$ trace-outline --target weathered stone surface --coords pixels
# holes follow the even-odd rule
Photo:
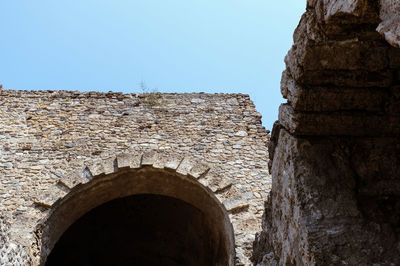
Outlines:
[[[0,265],[9,266],[13,266],[17,265],[24,266],[30,266],[32,262],[30,258],[24,249],[21,245],[12,241],[9,234],[10,229],[10,225],[4,216],[0,216]]]
[[[307,87],[297,84],[295,80],[284,71],[281,82],[281,88],[283,97],[287,99],[289,104],[296,111],[319,112],[350,111],[383,112],[385,104],[386,104],[391,100],[387,90],[379,88],[350,88],[320,87]]]
[[[378,17],[376,11],[376,5],[373,1],[363,0],[325,0],[316,2],[319,3],[315,6],[317,11],[317,15],[320,19],[324,19],[326,22],[331,23],[335,22],[340,23],[347,23],[355,21],[359,23],[365,23],[376,22]]]
[[[168,157],[167,159],[168,154],[166,154],[158,152],[156,155],[156,156],[152,165],[155,168],[162,169],[164,168],[166,163],[168,159]]]
[[[212,192],[217,192],[225,189],[231,186],[232,186],[232,181],[230,178],[224,177],[226,178],[223,177],[219,174],[215,172],[209,172],[205,177],[200,179],[201,180],[198,181],[206,187],[210,188]]]
[[[181,174],[183,175],[187,175],[193,167],[195,163],[192,158],[186,157],[180,162],[179,166],[176,171]]]
[[[117,157],[117,162],[118,168],[126,168],[130,167],[130,164],[131,158],[130,154],[126,154],[126,153],[124,154],[119,154]]]
[[[91,176],[96,177],[105,173],[104,164],[103,166],[103,161],[101,159],[97,159],[87,166],[88,169],[91,175]]]
[[[254,243],[253,261],[257,265],[396,265],[400,263],[399,235],[400,207],[400,151],[399,140],[400,132],[399,61],[400,55],[399,42],[399,1],[339,0],[307,0],[307,9],[294,34],[294,44],[285,59],[286,69],[282,74],[281,93],[288,101],[279,108],[279,120],[274,124],[269,149],[270,160],[269,165],[273,177],[270,197],[266,205],[263,220],[263,230],[258,234]],[[385,41],[376,30],[384,36]]]
[[[387,41],[394,47],[400,48],[400,2],[396,0],[380,0],[380,19],[383,21],[378,25],[377,31],[384,36]]]
[[[170,157],[169,155],[165,164],[165,168],[167,169],[176,170],[182,161],[184,157],[183,156],[171,155]]]
[[[129,187],[129,180],[143,180],[141,174],[154,170],[171,174],[180,173],[179,178],[201,185],[202,190],[220,199],[220,203],[241,196],[248,207],[236,209],[230,221],[235,229],[237,265],[249,265],[254,234],[260,230],[263,204],[271,185],[268,170],[267,145],[269,137],[261,124],[261,117],[247,95],[237,94],[160,94],[152,99],[147,95],[112,93],[53,91],[20,91],[0,90],[0,213],[10,217],[11,231],[18,231],[15,221],[24,221],[24,228],[33,235],[40,220],[79,190],[103,182],[114,182],[110,179],[125,173],[127,187],[134,189],[143,185]],[[45,247],[39,252],[38,241],[21,233],[22,240],[10,235],[10,243],[20,243],[27,251],[32,260],[32,265],[36,265],[40,258],[52,250]],[[161,183],[150,188],[162,193],[167,187]],[[106,190],[100,190],[98,198],[109,196]],[[90,203],[77,200],[77,207]]]
[[[88,169],[79,169],[68,173],[65,173],[59,180],[60,183],[66,187],[70,189],[79,184],[84,184],[88,182],[92,177]]]
[[[207,173],[210,168],[209,166],[205,164],[200,162],[196,162],[190,170],[188,174],[193,177],[197,179],[198,178],[199,178],[203,175]]]
[[[385,116],[380,114],[366,114],[362,112],[342,112],[320,113],[295,112],[291,106],[287,104],[280,105],[279,119],[280,123],[293,134],[298,135],[304,135],[327,136],[333,135],[352,136],[394,136],[400,134],[400,115]]]
[[[225,206],[226,210],[231,212],[240,209],[245,208],[249,206],[249,204],[244,201],[246,200],[239,198],[235,198],[233,199],[227,200],[223,202],[224,206]]]
[[[130,154],[130,168],[140,168],[142,165],[143,152],[135,151]]]
[[[33,203],[39,206],[44,207],[48,209],[52,207],[55,202],[61,198],[60,196],[56,194],[51,191],[46,191],[46,192],[39,194],[33,197]]]
[[[279,264],[330,265],[340,262],[352,265],[368,264],[372,262],[384,264],[391,263],[397,264],[399,258],[398,254],[395,229],[387,225],[387,221],[395,221],[398,217],[393,213],[388,217],[385,209],[376,209],[385,197],[399,195],[397,189],[385,190],[377,190],[374,174],[378,168],[390,178],[398,174],[398,167],[393,168],[400,160],[399,151],[388,148],[393,144],[383,140],[364,140],[358,141],[335,138],[323,139],[319,140],[293,137],[285,130],[280,130],[279,144],[276,149],[272,167],[272,174],[274,178],[271,197],[267,211],[268,218],[265,222],[263,236],[258,238],[257,250],[259,245],[263,245],[264,253],[259,251],[258,258],[260,263],[263,255],[271,253],[271,247],[279,247],[274,249],[274,258],[278,258]],[[375,158],[382,155],[389,159],[388,166],[382,161],[381,165],[374,165]],[[374,193],[382,193],[380,199],[366,196],[366,191]],[[360,169],[356,175],[353,171],[353,167]],[[364,155],[371,152],[371,147],[373,152],[368,158]],[[398,181],[392,179],[390,183],[395,185]],[[363,187],[367,184],[373,185],[370,187]]]
[[[345,40],[347,41],[335,42],[330,41],[322,44],[316,44],[303,54],[303,61],[299,62],[303,68],[305,72],[323,70],[327,71],[332,70],[336,71],[341,70],[349,71],[364,70],[371,72],[384,70],[388,65],[388,56],[387,58],[388,47],[378,42],[361,42],[358,40]]]
[[[144,152],[143,155],[141,165],[145,166],[147,165],[149,166],[154,164],[158,158],[158,154],[157,152],[153,150],[153,151]]]
[[[103,165],[104,172],[106,175],[109,174],[116,172],[118,167],[117,165],[116,158],[113,156],[106,159],[104,159],[102,163]]]

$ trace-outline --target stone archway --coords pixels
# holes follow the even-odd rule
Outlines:
[[[36,203],[50,209],[48,216],[40,225],[37,231],[41,253],[41,265],[45,265],[46,261],[54,248],[60,254],[58,241],[64,241],[64,238],[77,238],[72,241],[80,241],[78,237],[85,237],[80,233],[86,230],[78,224],[83,224],[94,217],[102,217],[110,211],[126,208],[121,206],[121,202],[140,212],[143,223],[136,226],[151,224],[159,227],[159,236],[153,239],[161,239],[169,234],[171,245],[177,248],[159,256],[172,257],[172,265],[200,265],[205,263],[211,265],[234,265],[235,252],[233,229],[226,208],[215,196],[212,192],[222,187],[224,183],[207,165],[178,155],[165,154],[152,151],[143,153],[124,154],[105,160],[98,160],[87,166],[79,174],[73,173],[60,179],[60,184],[65,190],[65,194],[61,197],[53,195],[47,195]],[[164,244],[154,243],[154,249],[150,249],[139,240],[122,243],[132,247],[145,248],[143,254],[153,254],[163,248]],[[152,212],[146,209],[154,209],[155,205],[163,209],[164,214],[160,219],[167,225],[159,226],[151,218]],[[107,218],[107,227],[116,229],[126,217],[122,220],[115,216],[115,220]],[[183,246],[187,246],[191,242],[197,243],[191,243],[194,250],[188,249],[186,255],[176,251]],[[145,259],[133,253],[128,259]],[[196,262],[187,258],[198,257]],[[104,246],[100,246],[99,250],[104,253]],[[138,231],[133,230],[126,234],[133,234]],[[186,235],[189,239],[185,240],[182,235]],[[168,207],[172,217],[168,215]],[[146,227],[147,232],[152,230]]]
[[[113,200],[93,209],[72,224],[57,242],[46,261],[46,266],[80,265],[84,266],[97,265],[117,266],[128,265],[163,265],[167,266],[182,265],[191,265],[195,266],[214,265],[218,258],[225,255],[219,249],[219,232],[213,232],[213,226],[207,221],[207,217],[200,210],[185,202],[174,198],[151,194],[140,194]]]

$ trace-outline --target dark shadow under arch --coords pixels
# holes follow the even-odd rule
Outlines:
[[[63,265],[59,264],[52,264],[53,254],[48,255],[52,252],[61,254],[58,247],[63,245],[64,238],[69,239],[66,243],[78,243],[83,233],[96,234],[96,232],[85,232],[91,227],[78,225],[93,221],[93,217],[102,213],[103,217],[109,212],[121,211],[110,215],[116,218],[105,218],[108,222],[96,225],[98,230],[102,226],[117,229],[116,234],[119,234],[125,230],[117,231],[128,224],[124,224],[130,217],[120,218],[124,214],[122,210],[135,209],[141,213],[142,224],[132,225],[138,228],[147,224],[159,228],[158,238],[150,236],[139,241],[133,241],[121,240],[123,245],[130,246],[142,251],[126,256],[126,247],[119,248],[124,256],[126,264],[120,260],[115,264],[106,263],[105,265],[222,265],[234,265],[234,242],[233,229],[225,209],[212,192],[193,178],[181,175],[172,171],[145,166],[139,169],[123,169],[116,173],[95,178],[86,184],[77,185],[63,198],[54,204],[46,221],[42,224],[41,249],[42,265]],[[112,254],[120,251],[109,249],[109,256],[117,256]],[[103,255],[108,244],[99,247]],[[140,234],[136,229],[126,234]],[[112,236],[105,234],[99,236],[107,239]],[[151,229],[143,227],[147,233],[152,234]],[[93,252],[98,249],[90,247],[87,251]],[[93,264],[88,263],[80,265],[103,265],[97,263]],[[158,212],[161,217],[152,219]],[[162,253],[166,248],[171,248],[166,253]],[[86,245],[90,245],[90,239],[87,239]],[[152,242],[155,249],[149,249]],[[130,219],[130,224],[138,222]],[[118,238],[110,240],[119,242]],[[128,262],[137,259],[136,263]],[[165,245],[170,239],[170,245]],[[184,235],[189,236],[186,241]],[[144,241],[151,241],[145,245]],[[76,233],[69,234],[70,230]],[[167,216],[170,211],[172,216]]]
[[[218,236],[213,234],[212,225],[207,220],[203,212],[187,203],[170,197],[148,194],[141,194],[113,200],[95,208],[86,214],[73,224],[69,228],[62,236],[47,259],[46,266],[110,266],[139,265],[156,266],[160,265],[169,266],[176,266],[180,265],[195,266],[213,265],[217,255]]]

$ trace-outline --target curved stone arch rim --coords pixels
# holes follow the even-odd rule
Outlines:
[[[150,151],[137,151],[129,153],[119,153],[118,155],[109,157],[105,159],[95,158],[91,160],[79,169],[58,177],[57,185],[63,188],[53,188],[37,195],[33,200],[34,205],[42,207],[46,211],[51,210],[56,203],[68,194],[74,189],[91,181],[108,175],[117,174],[127,169],[139,169],[145,167],[152,167],[158,169],[162,169],[173,172],[182,177],[186,178],[190,178],[198,182],[211,192],[217,194],[233,185],[231,178],[222,175],[213,170],[213,167],[195,158],[179,154],[173,154],[152,150]],[[222,203],[228,213],[248,207],[248,204],[239,197],[225,199]],[[56,195],[53,191],[60,191]],[[65,193],[60,193],[61,189]]]
[[[47,214],[37,225],[38,244],[42,247],[42,232],[47,222],[54,212],[69,198],[87,189],[93,184],[111,181],[122,174],[134,171],[144,171],[149,168],[152,171],[160,171],[168,173],[199,186],[217,203],[225,215],[230,227],[230,236],[231,240],[230,249],[233,253],[232,257],[234,258],[234,233],[232,223],[228,214],[248,206],[236,198],[228,199],[222,202],[217,198],[215,194],[232,186],[231,180],[218,174],[213,168],[197,159],[179,154],[173,154],[150,150],[152,151],[124,153],[104,159],[94,159],[79,170],[71,172],[64,176],[59,177],[58,184],[58,193],[51,192],[45,193],[41,197],[34,200],[35,204],[42,207],[46,210]],[[45,256],[46,258],[50,250],[47,250]],[[41,257],[41,266],[44,263]]]

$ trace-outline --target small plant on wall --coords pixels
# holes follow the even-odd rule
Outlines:
[[[162,98],[161,93],[154,89],[151,92],[150,90],[146,85],[144,81],[143,80],[140,84],[140,88],[143,94],[142,102],[147,106],[151,108],[155,107],[156,106],[160,106],[162,101]]]

